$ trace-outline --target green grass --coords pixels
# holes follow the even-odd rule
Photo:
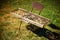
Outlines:
[[[20,8],[20,7],[25,9],[29,11],[31,11],[32,8],[31,6],[32,2],[37,1],[40,3],[44,5],[44,8],[43,11],[41,13],[42,16],[46,17],[46,18],[49,18],[52,24],[52,23],[57,26],[58,28],[60,28],[60,4],[59,4],[59,1],[55,1],[55,0],[10,0],[10,1],[4,2],[2,1],[2,6],[1,7],[3,10],[4,6],[8,5],[11,6],[14,9]],[[42,37],[40,37],[35,34],[31,32],[31,33],[29,33],[30,31],[26,29],[26,26],[27,24],[23,22],[22,26],[20,27],[20,30],[18,29],[19,28],[19,25],[20,23],[19,22],[21,21],[19,19],[13,18],[12,19],[16,19],[14,23],[10,23],[10,26],[8,22],[10,22],[6,16],[5,21],[1,22],[4,23],[4,24],[2,24],[0,23],[0,25],[4,25],[4,24],[7,24],[8,26],[3,26],[4,27],[0,26],[0,28],[4,28],[4,31],[5,33],[2,33],[2,34],[5,34],[3,35],[4,37],[3,37],[5,40],[17,40],[17,39],[21,39],[21,40],[48,40],[48,39],[42,36]],[[47,26],[45,28],[53,32],[55,32],[60,34],[60,30],[57,29],[56,30],[50,27],[50,26]],[[1,13],[0,15],[3,17],[5,14],[4,11],[3,12],[0,12]],[[33,12],[38,14],[38,11],[36,10],[33,11]],[[1,2],[0,5],[1,5]],[[15,36],[18,35],[18,36]],[[7,27],[5,28],[5,27]],[[9,28],[7,29],[7,28]],[[6,10],[7,11],[7,10]],[[4,14],[3,13],[4,13]],[[6,20],[7,20],[7,21]],[[5,29],[6,29],[6,30]],[[10,38],[9,38],[10,37]],[[17,38],[18,37],[18,38]]]

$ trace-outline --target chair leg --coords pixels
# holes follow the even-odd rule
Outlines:
[[[19,31],[22,24],[22,20],[20,23]]]
[[[33,9],[33,7],[31,11],[32,13]]]
[[[39,11],[39,16],[41,12],[42,11]]]
[[[20,21],[19,32],[18,30],[19,34],[17,35],[20,35],[19,38],[21,38],[21,33],[21,29],[22,21]]]

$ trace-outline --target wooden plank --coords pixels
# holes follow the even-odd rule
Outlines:
[[[27,23],[29,23],[37,26],[42,28],[46,25],[49,24],[50,20],[49,19],[44,17],[40,15],[35,14],[31,12],[29,12],[26,10],[21,8],[16,11],[11,12],[11,14],[12,14],[18,18],[19,18],[23,21]]]

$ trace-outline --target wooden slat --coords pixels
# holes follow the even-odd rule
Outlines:
[[[40,15],[35,14],[27,11],[28,10],[22,9],[21,8],[16,11],[11,12],[12,14],[16,16],[16,17],[21,19],[23,21],[27,23],[29,23],[37,26],[43,28],[45,24],[46,25],[49,24],[50,20],[49,19],[44,17]]]

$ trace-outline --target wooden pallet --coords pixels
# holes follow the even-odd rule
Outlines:
[[[20,8],[19,9],[12,11],[11,14],[12,14],[16,17],[27,23],[29,23],[37,26],[41,28],[45,27],[44,26],[49,24],[50,20],[49,19],[44,17],[40,15],[34,14],[36,13],[28,12],[27,10]]]

